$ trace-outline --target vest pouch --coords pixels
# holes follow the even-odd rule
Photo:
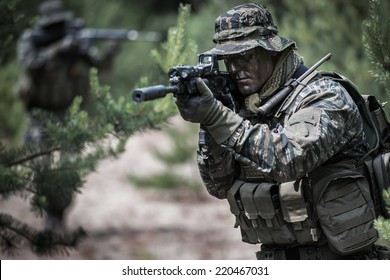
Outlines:
[[[313,176],[313,197],[317,212],[319,222],[331,248],[337,253],[344,255],[351,254],[370,248],[377,239],[377,233],[373,226],[373,221],[375,218],[375,212],[372,199],[371,200],[369,185],[366,178],[356,171],[354,171],[354,166],[349,165],[349,168],[325,167],[318,168],[315,172],[320,179],[317,182]]]
[[[235,216],[236,220],[235,227],[240,226],[241,234],[243,242],[255,244],[259,242],[255,229],[252,225],[251,221],[246,217],[245,212],[240,195],[240,188],[247,183],[237,179],[227,193],[227,198],[230,208],[231,213]]]
[[[258,216],[260,220],[267,227],[259,228],[259,235],[262,243],[267,244],[284,244],[289,245],[295,243],[296,240],[292,231],[292,228],[283,220],[283,216],[280,207],[280,202],[279,187],[277,184],[265,183],[260,183],[254,194],[254,200],[256,204]]]
[[[283,219],[292,227],[295,238],[299,244],[308,244],[318,240],[320,233],[316,226],[312,225],[311,223],[314,219],[312,216],[310,221],[309,218],[309,214],[307,208],[307,203],[304,196],[303,188],[311,188],[308,184],[303,183],[308,181],[305,178],[300,180],[288,182],[280,184],[279,192],[280,196],[281,210],[283,214]]]
[[[390,219],[390,211],[387,209],[385,200],[383,194],[384,191],[390,191],[390,152],[387,153],[379,154],[372,161],[372,168],[375,180],[379,198],[379,204],[381,208],[381,213],[385,218]]]
[[[279,195],[279,189],[277,184],[265,183],[247,183],[237,179],[228,193],[228,199],[231,211],[236,217],[237,224],[241,227],[242,240],[249,243],[278,244],[284,244],[289,245],[295,243],[295,239],[292,227],[283,220],[282,212],[280,208]]]

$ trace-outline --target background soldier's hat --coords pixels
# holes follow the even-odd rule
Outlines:
[[[217,18],[215,22],[215,33],[213,39],[217,46],[208,52],[210,52],[218,55],[228,55],[235,54],[252,49],[256,47],[261,47],[267,50],[279,52],[291,46],[296,47],[295,42],[277,35],[278,32],[276,27],[273,22],[272,15],[265,6],[254,4],[243,4],[233,8]]]
[[[66,11],[63,8],[62,3],[63,2],[59,1],[49,0],[51,1],[46,1],[41,4],[40,5],[38,9],[39,15],[40,13],[40,18],[38,22],[38,24],[42,26],[46,26],[59,22],[71,20],[73,16],[72,12]]]

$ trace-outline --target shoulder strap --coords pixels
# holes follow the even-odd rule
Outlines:
[[[318,73],[318,71],[314,71],[304,79],[288,96],[279,108],[275,115],[276,118],[280,117],[282,113],[284,113],[288,112],[292,104],[295,100],[299,93],[306,87],[307,83],[315,77]]]
[[[387,115],[384,110],[383,106],[375,96],[369,95],[362,95],[367,105],[374,123],[378,132],[379,138],[380,146],[379,153],[386,152],[390,152],[390,123]]]
[[[354,84],[348,79],[340,74],[335,72],[331,72],[321,71],[321,75],[329,77],[338,82],[345,88],[354,101],[358,108],[363,120],[363,128],[366,135],[367,141],[369,145],[369,152],[360,160],[361,164],[365,160],[370,156],[374,156],[378,153],[379,147],[380,139],[377,127],[374,122],[364,96],[360,94],[358,90]]]

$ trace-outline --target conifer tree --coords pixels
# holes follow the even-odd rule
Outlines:
[[[114,157],[123,152],[126,141],[137,131],[154,128],[166,122],[168,118],[176,114],[176,110],[171,98],[140,104],[134,104],[130,93],[115,100],[110,93],[110,88],[99,84],[97,69],[92,69],[90,77],[92,96],[89,106],[93,111],[80,110],[81,98],[77,97],[65,115],[65,121],[59,121],[48,112],[37,109],[32,112],[33,118],[42,124],[42,140],[38,142],[16,147],[9,145],[0,137],[0,195],[5,198],[15,195],[21,195],[29,201],[32,211],[39,216],[43,216],[46,210],[56,207],[78,194],[83,186],[85,176],[94,170],[100,161],[108,157]],[[48,230],[38,230],[6,213],[0,213],[0,246],[3,251],[11,252],[16,249],[27,246],[37,254],[54,254],[60,251],[75,247],[87,235],[81,227],[73,232],[61,234]],[[141,79],[140,85],[150,85],[162,80],[169,80],[165,72],[171,66],[187,62],[188,58],[195,55],[195,44],[186,38],[186,26],[190,13],[190,5],[180,5],[177,27],[169,30],[168,39],[162,46],[162,51],[152,51],[158,66],[153,77]]]
[[[384,91],[381,97],[385,100],[389,100],[390,96],[390,32],[389,34],[390,26],[390,21],[388,11],[389,6],[385,7],[387,3],[382,3],[378,0],[370,0],[369,2],[370,6],[369,17],[364,23],[363,43],[367,54],[372,64],[373,68],[370,72],[377,82],[383,86]],[[379,232],[382,239],[388,245],[390,245],[390,221],[380,216],[375,222],[375,226]],[[386,192],[385,190],[384,197],[388,206],[388,210],[390,213],[390,189]],[[388,108],[386,112],[390,111]]]
[[[22,104],[14,97],[12,90],[14,80],[13,77],[16,70],[15,63],[10,63],[9,61],[15,45],[16,37],[15,25],[18,21],[20,17],[15,8],[17,0],[4,1],[0,0],[0,82],[1,80],[0,87],[0,138],[2,142],[11,145],[16,144],[20,142],[22,132],[25,128],[25,122]]]
[[[166,171],[156,174],[151,174],[145,178],[133,174],[129,174],[129,180],[139,186],[149,186],[161,188],[174,188],[180,186],[186,186],[192,189],[196,189],[199,185],[185,177],[181,176],[173,171],[176,169],[170,167],[175,164],[182,164],[192,159],[194,147],[191,146],[191,140],[196,137],[197,129],[192,129],[198,126],[188,126],[189,130],[181,133],[172,128],[166,131],[172,141],[175,149],[165,154],[158,151],[154,151],[155,156],[169,167]],[[168,41],[162,44],[161,50],[152,50],[151,55],[156,64],[163,73],[167,73],[170,67],[177,65],[193,64],[195,60],[195,55],[197,51],[197,46],[195,42],[188,37],[187,26],[191,10],[189,5],[183,6],[181,5],[176,27],[173,27],[168,30]],[[167,97],[162,100],[155,101],[158,110],[166,114],[176,114],[177,107],[173,103],[171,98]],[[165,76],[161,83],[167,83],[167,77]]]

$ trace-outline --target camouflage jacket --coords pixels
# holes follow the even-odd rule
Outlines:
[[[201,176],[207,189],[211,195],[220,198],[226,198],[226,193],[236,179],[245,177],[243,166],[252,167],[251,172],[269,181],[284,182],[293,181],[298,179],[321,165],[351,159],[361,158],[367,151],[368,147],[363,129],[363,123],[357,107],[347,92],[338,82],[326,77],[316,77],[298,95],[289,110],[278,116],[272,114],[263,119],[253,115],[246,118],[235,132],[224,144],[228,149],[212,144],[210,153],[205,156],[201,148],[198,151],[198,164]],[[246,115],[244,111],[239,113],[243,116]]]
[[[67,108],[72,102],[75,96],[82,96],[84,101],[87,99],[89,90],[89,67],[96,67],[100,70],[108,69],[110,68],[114,53],[110,50],[100,53],[96,49],[92,48],[82,54],[77,52],[77,45],[68,37],[62,38],[47,46],[38,47],[34,44],[32,36],[32,30],[30,29],[24,32],[18,42],[18,59],[24,74],[18,82],[16,89],[16,94],[25,104],[28,109],[36,107],[53,111]]]

